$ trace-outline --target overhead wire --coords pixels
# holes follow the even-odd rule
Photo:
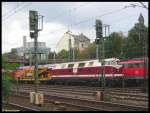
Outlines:
[[[121,11],[123,9],[125,8],[121,8],[121,9],[119,7],[119,9],[109,12],[103,14],[98,16],[87,19],[76,23],[70,25],[70,26],[74,26],[79,25],[86,22],[94,19],[100,17],[110,14]],[[65,27],[58,29],[45,34],[44,33],[44,37],[46,34],[54,33],[61,30],[66,29],[66,27]],[[80,7],[81,7],[81,6],[80,5]],[[42,36],[43,36],[43,35],[42,34]]]
[[[86,4],[81,4],[81,5],[79,5],[80,6],[67,10],[68,13],[72,12],[73,10],[76,10],[82,7],[81,6],[83,7],[85,5],[89,4],[89,3],[86,3]],[[51,19],[51,21],[57,19],[59,17],[60,18],[60,17],[63,17],[67,15],[64,15],[64,13],[62,13],[61,14],[54,17]],[[66,13],[65,14],[66,14]],[[62,15],[63,15],[63,16]]]
[[[17,11],[20,7],[24,6],[24,3],[20,4],[22,5],[17,4],[17,6],[13,9],[10,11],[9,11],[2,16],[3,20],[4,19],[8,17],[10,16],[8,15],[10,15],[15,12],[16,12],[16,9]]]
[[[2,15],[2,19],[3,18],[11,13],[15,10],[20,7],[19,2],[16,7],[10,10],[9,11]],[[24,4],[23,2],[22,5]]]
[[[4,22],[8,19],[10,19],[10,17],[14,15],[28,6],[32,4],[30,3],[28,3],[24,5],[20,8],[15,11],[11,14],[7,16],[7,17],[3,19],[3,23]]]
[[[117,12],[118,12],[122,10],[126,8],[119,8],[119,9],[111,11],[112,12],[108,12],[101,15],[99,15],[95,17],[94,17],[84,20],[81,21],[70,25],[71,26],[75,26],[89,21],[99,17],[103,17],[103,16]],[[48,35],[46,34],[54,33],[63,29],[66,29],[64,27],[59,29],[58,29],[52,32],[47,33],[42,35],[43,36]]]

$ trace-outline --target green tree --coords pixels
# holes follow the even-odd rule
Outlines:
[[[115,57],[119,58],[121,54],[122,47],[123,41],[123,37],[125,37],[121,34],[123,33],[113,32],[109,37],[105,38],[105,42],[104,40],[105,44],[105,58]]]
[[[63,59],[61,61],[63,62],[67,62],[69,59],[69,55],[68,51],[67,51],[63,49],[64,50],[61,50],[57,55],[59,56],[56,58],[61,59]]]
[[[11,91],[9,90],[12,89],[13,83],[15,83],[15,79],[10,75],[13,73],[6,71],[8,70],[12,70],[12,71],[16,70],[16,68],[20,66],[20,64],[14,63],[7,63],[8,59],[8,55],[10,55],[8,53],[4,53],[3,55],[2,53],[2,67],[5,71],[6,72],[2,72],[2,99],[6,99],[4,100],[8,99],[9,96]]]
[[[2,53],[2,68],[8,70],[14,70],[18,67],[21,65],[17,63],[7,63],[8,59],[8,55],[10,55],[8,53],[4,53],[3,55]]]
[[[10,91],[12,88],[14,80],[14,78],[12,78],[9,72],[3,72],[2,75],[2,98],[3,100],[7,100],[9,96],[11,91]]]
[[[95,59],[96,57],[96,45],[97,44],[93,43],[91,44],[86,48],[83,50],[79,52],[78,51],[78,55],[77,58],[80,59]]]
[[[144,51],[145,43],[149,43],[147,42],[146,41],[148,37],[148,29],[145,25],[141,24],[141,25],[138,23],[137,22],[131,30],[130,30],[127,38],[125,42],[127,43],[124,44],[123,51],[123,52],[126,58],[132,58],[143,57]]]

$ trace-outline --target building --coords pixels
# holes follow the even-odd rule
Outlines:
[[[12,48],[12,50],[11,51],[15,49],[16,49],[16,52],[18,56],[25,56],[26,59],[29,59],[30,58],[31,62],[33,62],[32,58],[33,60],[34,48],[34,41],[32,42],[28,42],[27,43],[26,38],[24,35],[23,40],[23,46],[18,48]],[[50,52],[50,48],[46,47],[46,43],[44,42],[38,42],[38,50],[37,48],[38,53],[37,58],[38,56],[38,62],[40,63],[41,62],[45,62],[45,64],[47,60],[48,62],[48,55]]]
[[[69,31],[68,31],[65,33],[64,34],[57,44],[56,46],[57,50],[57,53],[64,49],[65,50],[69,51],[69,38],[70,40],[70,44],[71,48],[75,48],[81,51],[85,49],[85,48],[89,46],[90,42],[90,39],[86,37],[86,36],[81,33],[80,35],[75,35],[73,34]]]

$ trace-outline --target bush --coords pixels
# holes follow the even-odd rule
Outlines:
[[[11,74],[7,72],[3,72],[5,73],[2,73],[2,99],[4,99],[5,100],[6,98],[7,100],[10,94],[10,90],[13,84],[12,82],[15,80],[9,75]]]

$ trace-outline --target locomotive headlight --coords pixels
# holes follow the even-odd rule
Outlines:
[[[139,71],[135,71],[135,74],[139,74]]]

